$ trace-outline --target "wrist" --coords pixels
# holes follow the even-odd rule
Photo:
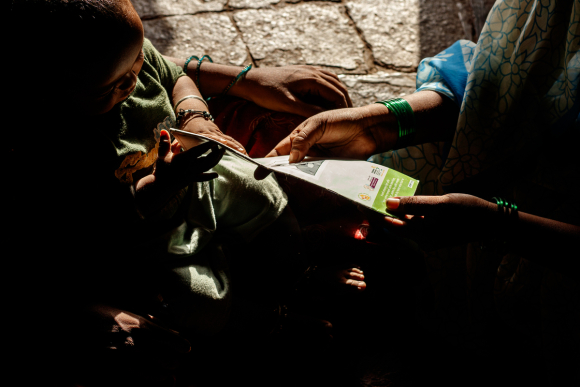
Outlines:
[[[373,132],[373,136],[377,142],[377,146],[376,153],[380,153],[392,150],[397,140],[397,119],[393,113],[385,106],[380,104],[372,104],[359,108],[354,109],[360,109],[364,119],[364,125]]]

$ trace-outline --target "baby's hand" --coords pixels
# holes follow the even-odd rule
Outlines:
[[[154,172],[138,180],[135,185],[135,198],[137,206],[142,216],[146,217],[159,211],[173,197],[182,189],[193,182],[199,182],[212,180],[218,176],[216,172],[204,173],[219,163],[225,151],[225,147],[218,151],[218,146],[208,142],[181,153],[179,143],[170,144],[170,136],[166,130],[161,130],[158,156]],[[199,157],[210,149],[211,153],[204,157]]]

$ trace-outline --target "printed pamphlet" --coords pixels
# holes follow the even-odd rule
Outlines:
[[[386,198],[397,196],[413,196],[418,186],[419,181],[387,167],[366,161],[341,158],[324,158],[307,156],[302,162],[290,164],[288,160],[289,156],[253,159],[215,140],[199,135],[171,128],[172,133],[178,136],[183,135],[192,136],[200,140],[200,142],[211,141],[221,146],[225,146],[230,153],[272,171],[292,176],[326,189],[350,200],[383,214],[394,216],[386,211]]]

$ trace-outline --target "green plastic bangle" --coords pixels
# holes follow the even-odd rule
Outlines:
[[[398,125],[398,136],[395,149],[401,149],[411,144],[416,132],[416,125],[414,113],[409,103],[405,100],[401,98],[397,98],[389,100],[375,102],[384,105],[393,113],[397,119]]]
[[[197,56],[193,55],[188,58],[187,58],[183,67],[183,71],[186,72],[187,72],[188,65],[192,59],[200,60],[199,59]]]
[[[204,55],[198,60],[198,64],[196,70],[196,77],[195,82],[197,87],[201,94],[200,79],[200,71],[201,65],[204,59],[206,58],[211,62],[209,63],[213,63],[213,62],[212,58],[208,55]]]
[[[517,211],[518,208],[516,204],[514,203],[510,203],[506,200],[499,197],[493,197],[492,200],[498,205],[498,209],[503,210],[503,208],[512,209],[510,210]]]
[[[224,90],[221,95],[223,96],[227,94],[232,87],[252,68],[252,64],[250,64],[246,66],[235,78]]]

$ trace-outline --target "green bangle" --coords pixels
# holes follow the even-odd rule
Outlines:
[[[252,64],[250,64],[246,66],[235,78],[224,90],[221,95],[223,96],[227,94],[232,87],[252,68]]]
[[[493,197],[492,200],[498,205],[498,209],[503,211],[505,207],[505,209],[510,209],[514,211],[517,211],[517,205],[514,203],[510,203],[506,200],[499,197]]]
[[[405,100],[401,98],[397,98],[389,100],[375,102],[384,105],[393,113],[397,119],[398,125],[398,137],[394,149],[400,149],[412,144],[412,140],[414,139],[416,131],[414,113],[409,103]]]
[[[197,87],[201,94],[200,79],[200,68],[203,61],[206,57],[210,62],[210,63],[214,63],[213,62],[212,58],[208,55],[204,55],[198,60],[198,64],[196,70],[196,77],[195,82]]]
[[[193,55],[188,58],[187,58],[183,67],[183,71],[186,72],[187,72],[188,65],[192,59],[200,60],[199,59],[197,56]]]
[[[481,244],[480,247],[482,251],[491,251],[502,254],[502,255],[508,252],[509,250],[511,239],[508,234],[507,237],[503,232],[498,234],[497,234],[489,240]],[[509,218],[513,217],[517,217],[517,212],[518,206],[514,203],[510,203],[506,200],[502,198],[498,197],[493,197],[492,200],[498,205],[498,209],[502,215]]]

